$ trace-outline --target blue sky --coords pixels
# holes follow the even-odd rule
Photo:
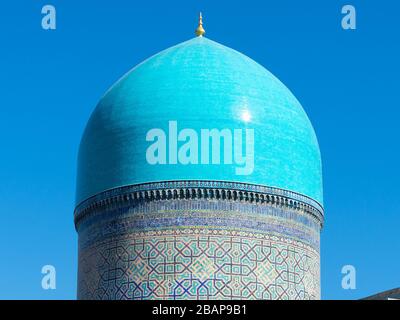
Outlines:
[[[198,11],[203,11],[207,37],[244,53],[263,65],[284,82],[299,99],[312,121],[318,136],[323,158],[324,190],[326,221],[321,241],[322,298],[327,299],[353,299],[400,286],[400,240],[398,233],[400,222],[399,122],[400,110],[399,92],[400,54],[398,13],[400,5],[393,0],[357,1],[278,0],[270,1],[139,1],[15,0],[2,3],[0,25],[0,147],[0,212],[2,220],[0,227],[0,299],[74,299],[76,291],[77,238],[73,223],[77,150],[86,121],[102,94],[124,73],[147,57],[165,48],[193,37]],[[47,4],[53,4],[57,10],[57,30],[47,32],[41,28],[41,7]],[[350,3],[357,8],[357,31],[346,31],[341,28],[341,7]],[[41,267],[47,264],[55,265],[57,272],[57,290],[41,289]],[[341,289],[341,267],[348,264],[355,265],[357,272],[357,290]]]

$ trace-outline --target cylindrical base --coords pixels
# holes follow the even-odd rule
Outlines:
[[[212,193],[187,193],[184,189],[182,198],[178,190],[176,197],[162,199],[121,197],[115,202],[105,202],[86,214],[77,224],[79,236],[79,256],[78,299],[307,299],[320,299],[319,235],[321,224],[319,220],[294,204],[277,197],[268,201],[251,201],[251,196],[235,199]]]

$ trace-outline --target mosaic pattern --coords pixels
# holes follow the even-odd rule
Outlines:
[[[85,215],[80,217],[76,226],[79,234],[79,260],[78,299],[320,299],[319,270],[319,234],[322,222],[306,210],[300,210],[295,206],[285,206],[284,200],[279,204],[270,202],[263,205],[257,202],[236,200],[219,197],[189,199],[182,197],[162,200],[158,199],[132,203],[122,196],[119,202],[101,200],[89,210],[85,209]]]
[[[301,243],[282,238],[245,232],[232,232],[220,230],[186,229],[182,230],[138,233],[100,243],[80,253],[79,299],[260,299],[318,299],[320,295],[319,288],[319,256],[317,252]]]

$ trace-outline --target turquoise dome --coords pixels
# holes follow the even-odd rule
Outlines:
[[[77,204],[100,192],[118,187],[149,182],[180,180],[209,180],[242,182],[279,188],[296,192],[312,198],[322,204],[322,180],[320,151],[314,130],[305,112],[296,98],[279,80],[263,67],[243,54],[203,37],[197,37],[160,52],[136,66],[106,92],[91,116],[83,135],[79,151],[77,185]],[[245,141],[245,128],[253,130],[255,140],[245,147],[254,149],[254,166],[249,175],[238,175],[234,165],[180,163],[150,164],[145,154],[152,142],[145,140],[149,130],[157,128],[168,134],[170,121],[176,122],[179,130],[189,128],[200,134],[202,129],[234,130],[243,128],[243,141]]]

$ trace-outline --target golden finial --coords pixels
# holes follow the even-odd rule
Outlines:
[[[200,11],[199,18],[199,24],[196,30],[195,29],[195,33],[198,37],[202,37],[205,33],[205,31],[203,27],[202,18],[202,14]]]

